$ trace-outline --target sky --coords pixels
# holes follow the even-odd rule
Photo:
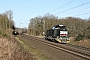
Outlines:
[[[0,0],[0,13],[4,13],[5,11],[12,10],[13,14],[13,20],[15,24],[16,28],[17,27],[23,28],[21,27],[27,28],[29,23],[30,23],[30,19],[33,18],[37,17],[38,16],[43,16],[47,13],[52,14],[56,16],[58,16],[58,18],[63,18],[71,16],[74,17],[78,17],[84,19],[86,19],[90,17],[90,0]]]

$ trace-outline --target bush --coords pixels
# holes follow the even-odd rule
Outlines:
[[[5,33],[1,34],[5,37],[8,35]]]
[[[79,34],[78,35],[75,39],[75,41],[78,41],[83,40],[84,36],[85,35]]]

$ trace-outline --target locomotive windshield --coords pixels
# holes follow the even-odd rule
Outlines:
[[[64,26],[60,26],[60,31],[67,31],[66,27]]]

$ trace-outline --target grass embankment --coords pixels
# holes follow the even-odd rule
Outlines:
[[[80,46],[90,48],[90,39],[86,39],[78,41],[75,41],[75,38],[71,38],[69,44],[77,45]]]
[[[30,54],[32,54],[35,59],[38,60],[51,60],[46,56],[39,50],[32,47],[22,39],[17,36],[16,38],[18,42],[20,42],[26,50],[28,50]],[[20,49],[22,49],[21,47]]]
[[[7,35],[7,36],[4,36],[2,35],[0,36],[0,60],[35,60],[35,59],[33,59],[33,57],[26,51],[18,41],[14,38],[13,34],[12,37]],[[7,37],[8,36],[8,37]]]

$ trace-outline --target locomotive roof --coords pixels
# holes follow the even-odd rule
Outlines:
[[[63,25],[55,25],[57,26],[53,26],[56,27],[65,26]]]
[[[65,25],[55,25],[55,27],[54,25],[52,29],[60,29],[57,27],[65,27]]]

